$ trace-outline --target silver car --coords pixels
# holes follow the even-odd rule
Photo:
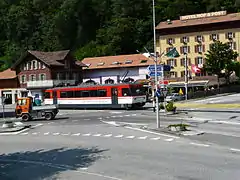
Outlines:
[[[179,93],[172,93],[172,94],[167,96],[166,99],[167,102],[172,101],[179,101],[184,100],[185,95],[184,97],[184,95],[180,95]]]

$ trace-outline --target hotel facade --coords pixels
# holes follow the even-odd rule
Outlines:
[[[191,68],[191,64],[196,65],[201,68],[205,62],[205,54],[210,48],[211,44],[215,41],[220,41],[224,43],[228,43],[234,51],[240,52],[240,13],[227,14],[227,11],[221,11],[217,12],[199,14],[182,16],[181,16],[179,20],[168,20],[164,22],[160,22],[156,27],[157,39],[157,50],[160,54],[164,52],[164,54],[171,50],[174,46],[176,48],[180,55],[178,58],[170,59],[165,56],[160,57],[160,61],[166,64],[170,65],[174,67],[170,73],[169,78],[184,78],[185,72],[185,65],[184,67],[185,59],[185,54],[187,54],[188,65],[189,71]],[[207,77],[205,73],[193,74],[190,76],[194,77],[199,76],[197,77],[207,78],[212,75],[209,73]],[[239,56],[237,60],[240,60]]]

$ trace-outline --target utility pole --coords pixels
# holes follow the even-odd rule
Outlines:
[[[185,100],[189,99],[188,98],[188,64],[187,57],[187,53],[185,53]]]
[[[156,45],[156,37],[155,22],[155,0],[152,0],[153,16],[153,26],[154,42],[154,59],[155,65],[154,63],[155,67],[155,92],[157,92],[158,87],[158,83],[157,68],[157,60]],[[159,109],[159,101],[158,96],[157,98],[155,93],[155,98],[156,102],[155,106],[156,114],[157,128],[160,128],[160,124]]]

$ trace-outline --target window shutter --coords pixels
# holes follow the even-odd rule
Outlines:
[[[187,37],[187,42],[189,42],[189,37]]]
[[[219,34],[215,35],[217,36],[217,40],[219,40]]]
[[[166,42],[167,45],[169,43],[169,39],[167,37]]]
[[[211,33],[210,38],[211,41],[213,38]]]
[[[195,53],[197,53],[197,45],[195,45]]]
[[[204,36],[202,36],[202,42],[206,41],[205,40]]]
[[[190,53],[190,46],[187,46],[188,50],[188,53]]]
[[[225,39],[228,39],[228,33],[225,33]]]
[[[199,64],[198,63],[198,58],[196,56],[195,61],[195,65]]]
[[[202,45],[202,51],[205,52],[205,45]]]
[[[177,66],[177,62],[175,58],[174,60],[174,62],[175,68]]]
[[[188,58],[188,66],[191,66],[191,60],[192,59]]]
[[[181,43],[183,43],[183,37],[181,37],[180,40]]]
[[[173,45],[175,42],[175,38],[173,38]]]
[[[182,58],[181,61],[181,66],[184,66],[184,58]]]
[[[170,65],[170,60],[167,60],[167,65]]]
[[[168,52],[169,48],[166,48],[166,52]]]
[[[197,42],[197,36],[195,36],[195,42]]]
[[[233,38],[235,38],[235,33],[233,31]]]
[[[181,55],[183,52],[183,47],[181,45],[180,50]]]
[[[236,42],[233,42],[233,49],[236,50]]]

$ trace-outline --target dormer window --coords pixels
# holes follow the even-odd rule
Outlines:
[[[126,59],[125,64],[132,64],[133,61],[131,60],[127,60]]]
[[[147,63],[148,60],[141,60],[141,63]]]
[[[121,64],[117,61],[113,62],[112,61],[112,65],[116,65]]]
[[[184,43],[188,43],[189,42],[189,38],[185,36],[183,38],[182,36],[181,42]]]
[[[200,35],[196,37],[196,42],[200,42],[199,43],[203,42],[203,36]]]
[[[101,62],[96,65],[98,66],[102,66],[106,63],[103,62]]]

